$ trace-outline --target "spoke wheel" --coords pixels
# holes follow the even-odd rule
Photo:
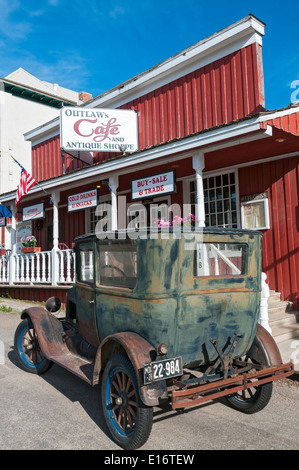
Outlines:
[[[111,434],[116,443],[125,449],[135,449],[141,447],[146,441],[151,431],[152,423],[152,408],[144,406],[140,400],[137,382],[134,370],[131,363],[126,356],[119,355],[114,357],[109,360],[105,368],[102,381],[102,403],[105,420]]]
[[[53,363],[44,356],[40,348],[35,330],[30,319],[26,319],[21,322],[17,328],[15,333],[14,344],[16,353],[20,364],[23,369],[29,372],[37,374],[41,374],[47,371],[51,367]]]
[[[246,390],[242,390],[232,395],[227,396],[226,399],[231,407],[247,414],[252,414],[262,410],[266,406],[270,400],[272,395],[273,386],[272,382],[254,387],[251,387]],[[250,358],[246,355],[245,361],[254,364],[255,362]]]

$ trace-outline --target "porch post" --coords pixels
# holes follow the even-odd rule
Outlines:
[[[16,216],[17,210],[15,205],[15,201],[13,201],[10,206],[11,214],[12,212],[11,233],[11,255],[8,262],[9,266],[9,283],[11,286],[14,282],[15,270],[15,265],[16,243]]]
[[[203,183],[202,174],[205,164],[204,153],[202,152],[198,152],[192,156],[193,166],[194,171],[195,169],[196,175],[196,226],[201,227],[205,227],[205,215],[204,200]]]
[[[272,331],[270,325],[269,326],[268,305],[268,299],[270,294],[270,290],[268,284],[266,283],[267,275],[264,273],[262,273],[262,288],[261,293],[260,310],[260,314],[259,319],[261,326],[263,326],[272,336]]]
[[[52,285],[57,285],[59,277],[59,262],[57,253],[59,240],[59,211],[58,206],[60,199],[60,193],[59,191],[53,192],[51,197],[53,205],[53,236],[52,261]]]
[[[114,176],[109,177],[109,185],[111,192],[111,206],[112,204],[111,211],[111,229],[113,230],[117,230],[117,190],[119,183],[119,181],[118,176],[114,175]]]

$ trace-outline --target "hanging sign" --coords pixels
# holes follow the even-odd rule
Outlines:
[[[42,202],[34,205],[28,206],[23,208],[23,222],[26,222],[32,220],[43,218],[45,217],[44,202]]]
[[[131,153],[138,150],[137,117],[137,112],[130,110],[123,110],[75,107],[63,107],[60,111],[60,130],[61,148],[67,151],[70,150],[96,152],[102,151],[107,152],[127,152]]]
[[[131,181],[131,198],[132,200],[145,198],[159,196],[169,194],[175,192],[175,171],[173,170],[168,172],[162,173]]]
[[[94,189],[81,193],[68,196],[68,212],[71,212],[83,209],[94,207],[96,207],[98,203],[97,189]]]
[[[0,227],[6,226],[6,217],[0,217]]]

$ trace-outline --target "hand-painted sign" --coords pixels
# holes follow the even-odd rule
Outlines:
[[[81,193],[68,196],[68,212],[70,212],[88,208],[95,207],[97,206],[98,200],[97,193],[97,189],[93,189],[88,191]]]
[[[135,152],[138,148],[137,117],[137,112],[130,110],[122,110],[93,108],[63,107],[60,112],[60,131],[61,147],[65,150],[87,151],[94,152],[104,151],[105,152]]]
[[[45,217],[44,203],[42,202],[34,205],[28,206],[23,208],[23,222],[43,218]]]
[[[175,192],[175,171],[173,170],[168,172],[167,172],[145,177],[140,179],[132,180],[131,183],[131,192],[132,190],[131,198],[132,200],[145,198],[158,196],[168,194]]]

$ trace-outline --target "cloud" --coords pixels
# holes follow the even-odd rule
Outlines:
[[[21,10],[20,3],[18,0],[0,0],[0,9],[1,13],[0,18],[0,31],[4,37],[15,40],[19,40],[24,38],[32,29],[30,22],[26,21],[19,21],[14,18],[15,14]]]

